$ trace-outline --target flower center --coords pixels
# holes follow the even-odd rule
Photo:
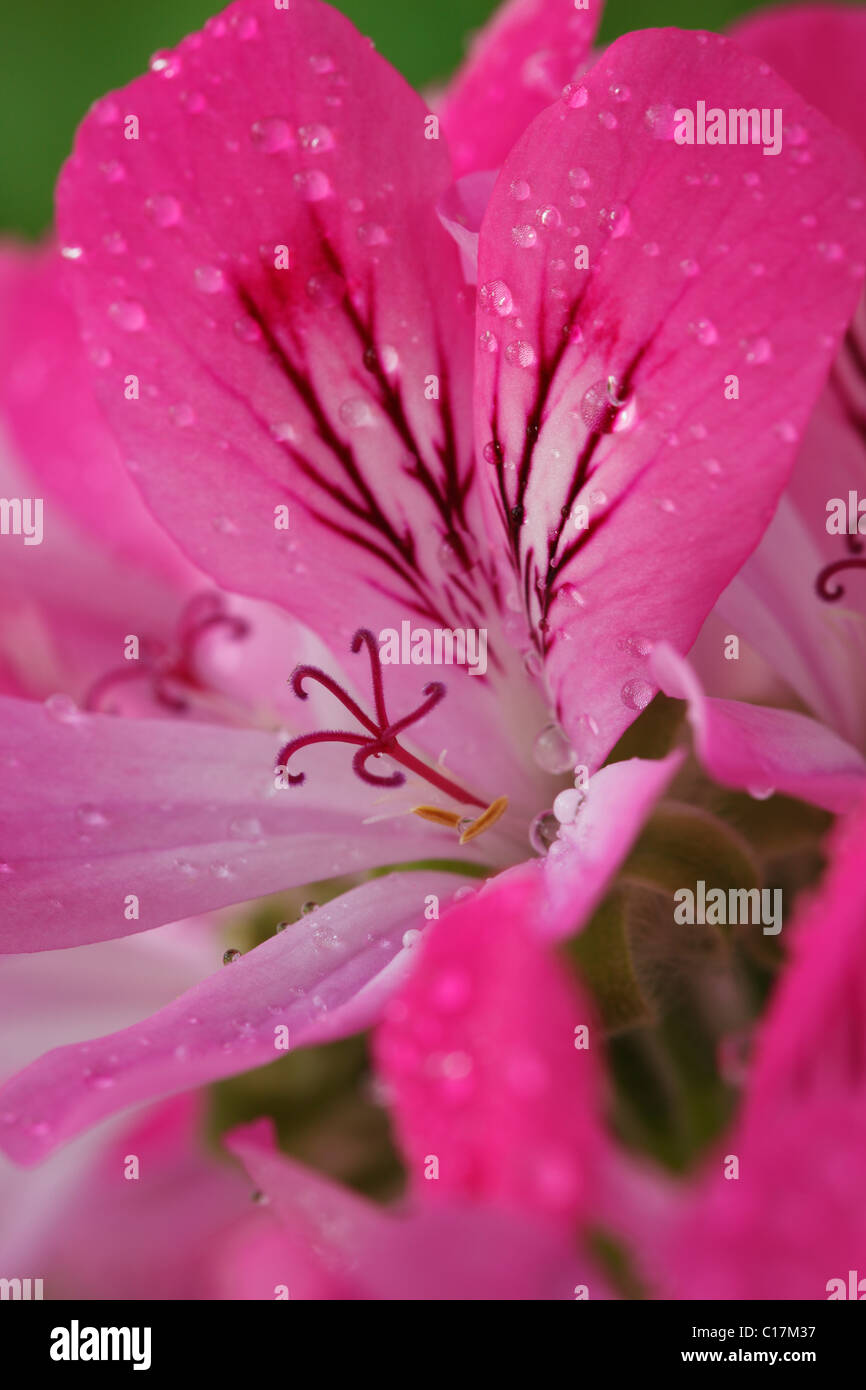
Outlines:
[[[429,714],[446,696],[446,686],[440,682],[429,682],[423,689],[424,701],[415,709],[393,722],[387,712],[380,656],[375,636],[370,630],[361,628],[355,633],[350,647],[355,655],[365,646],[370,660],[375,718],[367,714],[338,682],[321,669],[311,665],[298,665],[289,679],[294,695],[303,701],[309,697],[303,683],[312,679],[333,695],[367,732],[361,733],[349,730],[325,730],[299,735],[284,746],[278,756],[278,768],[283,768],[289,785],[302,785],[307,774],[289,772],[289,761],[301,748],[320,743],[343,743],[356,748],[352,761],[353,772],[363,781],[378,788],[395,788],[406,783],[406,774],[398,768],[387,774],[372,773],[367,766],[369,759],[384,755],[461,805],[474,805],[482,810],[479,816],[468,818],[448,808],[423,804],[412,808],[410,812],[432,822],[459,830],[462,845],[492,826],[504,813],[508,804],[507,797],[500,797],[490,804],[446,776],[442,770],[430,766],[401,746],[398,736]]]

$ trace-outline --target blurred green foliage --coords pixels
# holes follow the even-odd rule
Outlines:
[[[218,0],[148,0],[132,4],[117,0],[43,0],[27,5],[18,0],[0,1],[0,232],[37,235],[49,225],[52,213],[52,191],[58,169],[69,151],[76,125],[95,98],[140,73],[154,49],[169,47],[222,7]],[[496,0],[376,0],[339,0],[339,6],[415,86],[424,86],[445,79],[459,62],[468,38],[496,7]],[[700,6],[687,0],[608,0],[601,35],[605,42],[630,29],[671,25],[721,29],[738,14],[755,7],[749,0],[701,0]]]

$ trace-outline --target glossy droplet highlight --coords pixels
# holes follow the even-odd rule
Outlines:
[[[288,148],[294,143],[292,129],[288,121],[281,117],[270,117],[253,123],[250,133],[253,144],[265,153],[275,153]]]
[[[130,300],[120,300],[111,304],[108,311],[110,319],[124,332],[137,332],[142,330],[147,322],[146,314],[142,305],[136,301]]]
[[[568,771],[575,763],[576,755],[568,737],[558,724],[550,723],[536,737],[533,747],[533,757],[537,766],[550,773],[557,774]]]
[[[482,285],[479,290],[479,305],[483,312],[494,313],[501,317],[506,317],[512,313],[514,307],[512,294],[507,284],[502,280],[492,280]]]
[[[653,697],[653,688],[647,681],[640,678],[636,678],[626,682],[621,689],[621,698],[624,705],[632,710],[641,711],[648,705]]]
[[[547,854],[551,846],[556,840],[558,836],[560,823],[552,810],[548,810],[537,815],[530,824],[529,831],[529,841],[532,848],[536,853],[543,856]]]

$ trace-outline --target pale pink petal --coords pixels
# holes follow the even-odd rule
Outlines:
[[[18,1162],[33,1163],[77,1133],[127,1106],[181,1091],[276,1060],[291,1048],[350,1034],[370,1026],[390,993],[404,978],[416,946],[415,932],[424,930],[428,894],[450,896],[461,884],[460,876],[433,872],[410,872],[374,879],[340,896],[209,977],[164,1008],[123,1031],[48,1052],[0,1089],[0,1147]]]
[[[722,1154],[710,1165],[681,1222],[675,1225],[666,1259],[668,1270],[667,1296],[690,1298],[826,1299],[843,1287],[842,1297],[863,1298],[863,1256],[866,1234],[862,1188],[866,1157],[866,993],[866,903],[862,865],[866,802],[833,834],[828,875],[790,928],[791,958],[759,1034],[743,1115],[722,1149],[739,1159],[739,1179],[725,1179]],[[848,1290],[851,1270],[855,1271],[853,1293]]]
[[[578,1285],[587,1285],[590,1298],[609,1298],[604,1280],[575,1259],[568,1236],[513,1213],[496,1212],[452,1201],[425,1208],[420,1202],[401,1212],[388,1212],[316,1175],[275,1150],[265,1123],[233,1131],[227,1146],[242,1160],[254,1184],[269,1197],[268,1211],[282,1237],[238,1242],[233,1254],[228,1296],[238,1296],[238,1271],[241,1278],[240,1297],[272,1299],[277,1282],[287,1287],[291,1299],[396,1300],[573,1300]]]
[[[860,291],[863,230],[850,200],[865,195],[863,164],[842,136],[754,58],[719,36],[663,30],[618,39],[583,80],[584,89],[540,115],[506,160],[481,229],[479,264],[476,445],[487,462],[490,524],[507,553],[516,597],[525,601],[560,716],[583,762],[595,767],[654,693],[645,658],[655,640],[688,648],[719,593],[760,539],[790,471],[796,445]],[[674,112],[707,106],[781,109],[784,128],[801,124],[809,157],[790,139],[770,158],[755,145],[681,145],[674,141]],[[541,218],[527,218],[509,192],[516,178],[529,181]],[[726,400],[726,378],[738,378],[739,398]]]
[[[603,0],[589,0],[580,8],[571,0],[507,0],[475,39],[468,58],[442,98],[440,116],[459,173],[498,168],[532,119],[559,97],[564,86],[577,76],[590,57],[593,38],[602,13]]]
[[[632,847],[657,802],[682,764],[684,754],[678,750],[659,760],[630,759],[603,767],[589,779],[582,803],[574,821],[563,825],[556,840],[542,863],[547,899],[546,907],[537,924],[542,935],[556,940],[579,929],[587,920]]]
[[[664,642],[654,650],[651,663],[652,675],[667,695],[689,701],[688,716],[694,733],[697,755],[713,778],[724,785],[745,789],[762,798],[777,792],[793,796],[837,813],[850,809],[860,798],[866,785],[866,762],[857,750],[823,725],[797,712],[706,697],[687,661]]]
[[[403,991],[388,1004],[376,1041],[377,1064],[389,1088],[395,1128],[409,1167],[410,1188],[419,1199],[467,1199],[549,1218],[586,1217],[605,1144],[600,1125],[596,1053],[602,1039],[594,1029],[590,1007],[540,940],[535,919],[545,906],[538,878],[511,878],[458,905],[434,927],[423,946],[417,968]]]
[[[0,800],[4,815],[0,945],[7,953],[45,950],[120,936],[301,884],[378,866],[455,852],[455,835],[444,839],[440,829],[406,813],[367,823],[377,797],[354,776],[339,744],[310,750],[318,775],[302,787],[276,788],[274,767],[281,736],[194,723],[80,715],[58,696],[47,706],[6,699],[0,701],[4,771]],[[496,845],[482,838],[459,851],[470,862],[487,862]]]

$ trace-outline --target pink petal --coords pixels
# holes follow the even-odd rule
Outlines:
[[[585,1215],[604,1146],[598,1115],[598,1084],[594,1052],[601,1040],[593,1030],[588,1003],[562,974],[538,935],[534,920],[544,905],[538,882],[532,877],[500,883],[456,907],[432,931],[407,986],[388,1006],[375,1042],[378,1066],[389,1087],[396,1131],[408,1163],[411,1188],[420,1200],[466,1198],[552,1219]],[[580,1025],[589,1027],[589,1049],[578,1048]]]
[[[593,38],[602,12],[602,0],[591,0],[580,10],[568,0],[506,0],[474,41],[468,58],[443,97],[440,114],[459,173],[498,168],[531,121],[562,92],[590,58]]]
[[[127,1106],[184,1090],[264,1064],[284,1054],[286,1035],[291,1048],[346,1035],[368,1027],[408,969],[415,940],[403,944],[404,933],[424,930],[427,894],[448,895],[461,883],[459,876],[419,871],[375,879],[344,894],[209,977],[142,1022],[90,1042],[54,1049],[19,1073],[0,1090],[0,1147],[19,1163],[34,1163],[72,1136]]]
[[[80,715],[58,696],[46,706],[5,699],[0,704],[6,775],[0,792],[5,824],[1,881],[0,947],[8,953],[52,949],[124,935],[301,884],[386,864],[442,854],[442,831],[408,814],[367,824],[371,800],[337,744],[315,750],[317,775],[307,786],[275,789],[274,766],[281,736],[185,722]],[[460,852],[471,862],[486,862],[491,846],[480,840]]]
[[[214,1269],[227,1236],[256,1224],[247,1183],[214,1155],[204,1152],[200,1135],[205,1120],[203,1095],[182,1097],[146,1111],[143,1117],[111,1138],[68,1196],[39,1254],[39,1268],[46,1270],[45,1296],[96,1299],[147,1299],[180,1300],[220,1297]],[[138,1160],[138,1178],[129,1178],[131,1156]]]
[[[645,662],[652,643],[663,638],[687,649],[723,586],[759,540],[787,478],[796,444],[860,291],[862,232],[849,200],[865,193],[862,164],[844,140],[776,78],[722,37],[666,30],[619,39],[585,78],[586,101],[562,101],[539,117],[506,161],[482,227],[479,266],[477,447],[488,461],[490,523],[506,542],[515,594],[526,599],[560,715],[582,761],[595,767],[654,691]],[[789,141],[771,158],[750,145],[679,145],[673,139],[673,111],[698,103],[781,109],[785,127],[802,125],[806,147]],[[515,178],[529,181],[542,219],[524,217],[509,191]],[[727,376],[739,378],[739,399],[724,399]],[[587,247],[589,270],[575,269],[575,247]],[[629,100],[617,102],[610,88],[628,89]]]
[[[58,221],[64,243],[83,250],[68,267],[85,330],[114,355],[118,370],[96,375],[96,391],[149,505],[192,558],[228,590],[275,601],[301,617],[344,659],[356,627],[400,630],[401,621],[446,628],[484,625],[491,580],[473,537],[483,534],[473,485],[470,396],[472,320],[456,249],[436,216],[435,204],[451,180],[445,141],[426,138],[426,107],[342,15],[311,0],[278,11],[269,0],[245,0],[229,19],[185,40],[164,65],[98,105],[83,124],[58,189]],[[454,670],[447,705],[462,744],[492,741],[502,720],[486,682]],[[417,699],[417,671],[395,665],[388,678],[401,697]],[[137,373],[145,388],[136,402],[124,400],[123,374]],[[142,139],[124,139],[125,112],[137,114]],[[505,657],[491,631],[490,667],[501,672]],[[289,269],[279,268],[280,247],[287,247]],[[127,250],[113,254],[118,235]]]
[[[632,759],[607,765],[592,776],[585,791],[585,799],[573,823],[562,825],[557,839],[541,863],[547,902],[537,924],[542,935],[554,940],[571,935],[586,922],[637,839],[650,814],[683,762],[684,754],[679,749],[660,760]]]
[[[591,1298],[609,1297],[603,1281],[576,1262],[567,1236],[518,1215],[441,1202],[428,1209],[419,1204],[403,1213],[386,1212],[324,1179],[276,1151],[266,1122],[233,1131],[227,1146],[243,1162],[253,1182],[270,1197],[266,1211],[272,1215],[279,1238],[241,1242],[231,1263],[241,1271],[243,1298],[273,1298],[275,1283],[287,1285],[291,1299],[440,1300],[572,1300],[577,1283],[588,1284]],[[237,1296],[237,1275],[231,1280],[229,1296]]]
[[[866,14],[859,8],[836,4],[820,5],[803,4],[782,7],[748,16],[735,24],[730,31],[738,44],[763,58],[811,104],[815,106],[866,151],[866,121],[860,96],[863,66],[866,55]]]
[[[847,1292],[850,1269],[862,1274],[866,1231],[862,1190],[866,1153],[866,994],[866,937],[862,847],[866,824],[866,802],[833,834],[831,866],[820,889],[800,912],[791,929],[792,955],[760,1033],[742,1119],[723,1147],[740,1159],[740,1179],[724,1179],[721,1156],[707,1171],[671,1241],[669,1296],[693,1298],[827,1299],[831,1280],[842,1280],[848,1297],[862,1297],[862,1291]]]
[[[860,798],[866,785],[866,763],[859,752],[828,728],[796,712],[706,697],[688,663],[666,644],[659,644],[652,654],[652,674],[668,696],[689,700],[689,719],[693,728],[697,755],[715,780],[725,785],[746,789],[762,798],[779,791],[835,812],[849,810]]]

